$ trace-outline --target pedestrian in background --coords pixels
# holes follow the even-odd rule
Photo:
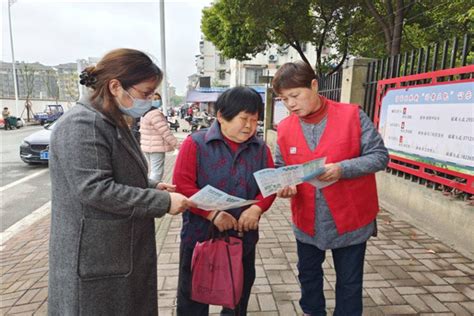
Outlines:
[[[263,141],[255,136],[258,118],[263,114],[262,98],[255,90],[245,87],[235,87],[224,92],[215,103],[217,119],[210,128],[197,131],[187,138],[183,143],[176,161],[173,178],[178,191],[187,196],[192,195],[208,184],[229,194],[248,200],[256,200],[260,201],[248,207],[244,207],[223,211],[205,211],[195,208],[188,209],[183,215],[183,224],[181,232],[180,258],[177,303],[177,316],[208,316],[209,305],[196,302],[191,299],[191,261],[196,241],[201,242],[208,239],[209,226],[214,225],[221,231],[228,231],[230,236],[239,236],[238,232],[243,232],[243,264],[244,276],[242,297],[237,309],[240,315],[246,315],[249,297],[255,278],[255,250],[258,239],[258,224],[261,216],[271,205],[275,197],[274,195],[264,198],[260,193],[253,172],[274,166],[270,151]],[[224,307],[220,315],[234,315],[234,311]]]
[[[321,189],[315,187],[308,183],[286,187],[278,192],[278,196],[291,199],[291,207],[294,231],[297,242],[299,280],[302,294],[300,304],[305,315],[326,315],[323,287],[323,273],[322,264],[325,259],[325,251],[331,248],[336,272],[336,303],[334,315],[349,315],[354,316],[362,314],[362,291],[363,271],[366,243],[376,230],[376,216],[379,210],[374,172],[387,168],[388,152],[374,125],[363,111],[356,105],[332,101],[318,94],[318,79],[311,66],[303,62],[283,64],[276,73],[273,80],[273,88],[290,112],[290,116],[279,123],[278,127],[275,160],[277,166],[300,164],[317,158],[326,157],[325,172],[317,178],[324,182],[336,182]]]
[[[167,213],[175,215],[192,205],[182,194],[170,192],[175,186],[148,180],[146,161],[123,116],[138,118],[151,107],[152,97],[163,76],[161,71],[148,56],[139,51],[130,49],[117,49],[106,54],[95,66],[87,67],[81,74],[80,83],[90,88],[90,95],[84,97],[58,120],[51,137],[50,152],[50,166],[52,189],[51,227],[49,257],[49,278],[48,315],[157,315],[157,263],[154,219]]]
[[[11,130],[13,129],[9,119],[10,119],[10,112],[8,108],[9,107],[4,107],[2,112],[2,116],[4,121],[4,128],[5,130],[9,129]]]
[[[164,174],[165,158],[165,154],[178,148],[178,142],[176,138],[172,133],[169,127],[167,119],[160,110],[161,104],[161,96],[157,93],[155,93],[152,105],[152,109],[147,112],[140,120],[140,138],[141,148],[147,160],[149,169],[149,178],[155,181],[161,182]]]

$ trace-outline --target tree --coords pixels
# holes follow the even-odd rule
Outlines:
[[[360,3],[363,10],[357,11],[353,18],[353,23],[359,25],[359,30],[355,31],[348,42],[352,54],[376,58],[381,58],[389,55],[395,55],[401,52],[427,46],[431,43],[462,36],[467,33],[474,33],[474,9],[469,1],[459,0],[439,0],[399,1],[383,0],[373,1],[365,0]],[[395,17],[398,11],[403,13],[402,24],[394,21],[400,21],[401,16]],[[369,6],[373,6],[375,13],[369,10]],[[395,27],[399,28],[396,32]],[[388,13],[390,9],[392,13]]]
[[[50,97],[54,99],[57,105],[59,102],[59,87],[57,81],[57,74],[55,70],[51,68],[49,68],[45,70],[46,75],[42,76],[43,80],[48,92],[48,97]]]
[[[319,74],[333,72],[341,66],[347,54],[376,58],[395,55],[403,51],[426,46],[430,43],[474,32],[474,9],[471,1],[459,0],[300,0],[216,0],[212,6],[203,10],[201,28],[206,38],[211,41],[225,57],[244,61],[267,49],[270,45],[291,46],[298,52],[302,60],[315,67]],[[316,61],[308,61],[301,46],[306,42],[314,44],[316,48]],[[322,57],[323,48],[333,48],[334,54]]]
[[[170,102],[171,106],[178,106],[184,103],[184,96],[181,96],[175,95],[170,98]]]
[[[25,103],[24,105],[27,112],[27,121],[30,122],[30,115],[33,115],[32,107],[31,98],[33,94],[34,88],[35,75],[36,69],[26,63],[22,62],[19,70],[17,71],[19,72],[23,82],[22,89],[22,93],[25,98]],[[24,111],[23,109],[21,116],[21,117]]]
[[[403,22],[407,13],[410,12],[416,0],[411,0],[407,1],[401,0],[387,0],[379,1],[365,0],[364,3],[368,10],[375,19],[380,28],[382,29],[385,41],[385,47],[386,53],[390,56],[398,55],[400,52],[402,38]]]
[[[297,51],[303,61],[311,65],[303,50],[303,44],[309,42],[315,44],[317,57],[313,64],[320,75],[332,65],[337,64],[336,68],[341,66],[347,52],[347,35],[338,41],[337,25],[340,32],[344,21],[349,19],[355,7],[353,1],[341,0],[301,0],[297,1],[259,0],[217,0],[210,8],[204,8],[201,28],[206,38],[212,42],[225,57],[240,60],[246,60],[267,49],[270,45],[291,46]],[[323,48],[332,46],[339,50],[340,54],[324,59],[322,55]]]

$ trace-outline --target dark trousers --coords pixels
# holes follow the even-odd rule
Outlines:
[[[5,118],[4,121],[4,128],[5,130],[9,129],[11,130],[13,129],[10,121],[8,118]]]
[[[362,301],[362,290],[364,259],[366,248],[366,242],[359,244],[332,250],[333,257],[336,274],[336,304],[334,315],[338,316],[347,315],[353,316],[362,315],[363,306]],[[297,241],[298,263],[299,279],[301,286],[302,295],[300,301],[300,305],[304,313],[308,314],[312,316],[326,315],[326,306],[323,288],[323,274],[322,264],[325,259],[325,251],[321,250],[315,246],[303,243]]]
[[[191,267],[192,256],[194,248],[186,246],[181,243],[180,250],[179,275],[178,283],[177,304],[177,316],[207,316],[209,313],[209,304],[204,304],[191,300],[191,284],[192,280]],[[240,316],[245,316],[247,313],[247,308],[251,290],[255,280],[255,245],[249,247],[244,244],[243,251],[243,265],[244,279],[242,295],[238,308]],[[223,308],[220,315],[234,315],[234,311],[227,308]]]

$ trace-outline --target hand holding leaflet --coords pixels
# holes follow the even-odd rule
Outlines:
[[[260,170],[254,173],[255,179],[264,198],[275,193],[286,186],[297,185],[306,182],[310,183],[320,189],[334,183],[336,181],[328,182],[318,181],[316,178],[317,177],[325,172],[325,165],[326,157],[322,157],[302,164],[286,166],[277,169],[271,168]]]
[[[231,209],[248,205],[258,202],[257,200],[247,200],[234,196],[228,194],[210,185],[206,185],[206,186],[189,198],[189,200],[195,203],[197,207],[203,210],[209,211],[214,210],[222,210],[220,211]]]

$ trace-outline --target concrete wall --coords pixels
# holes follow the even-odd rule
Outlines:
[[[397,176],[380,171],[377,175],[377,180],[378,192],[381,206],[395,216],[405,220],[446,244],[457,250],[468,257],[474,260],[474,207],[467,202],[445,196],[440,192],[409,181]]]
[[[26,119],[26,115],[27,115],[25,107],[25,99],[19,99],[18,104],[18,114],[16,108],[16,103],[14,99],[0,99],[0,105],[1,109],[8,107],[10,111],[12,116],[17,116],[17,117],[21,115],[22,118]],[[50,104],[55,104],[55,100],[31,100],[32,104],[32,108],[34,112],[42,112],[45,105]],[[65,101],[59,100],[58,103],[62,105],[66,111],[72,107],[75,103],[75,101]]]

